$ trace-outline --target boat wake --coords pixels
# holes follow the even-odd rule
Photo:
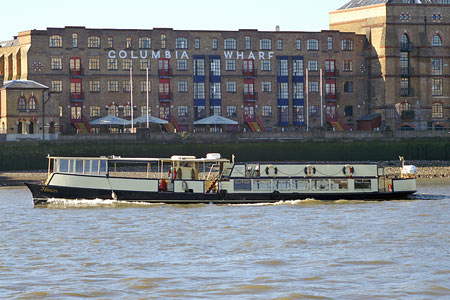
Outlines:
[[[47,200],[47,204],[51,207],[65,207],[63,208],[72,207],[111,207],[132,206],[148,206],[161,205],[162,203],[135,202],[120,201],[111,199],[70,199],[52,198]]]

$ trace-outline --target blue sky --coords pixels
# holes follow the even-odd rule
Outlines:
[[[228,0],[224,1],[202,0],[158,0],[121,0],[117,1],[95,0],[62,1],[48,0],[23,0],[16,2],[8,2],[3,8],[11,11],[2,13],[2,22],[0,26],[0,41],[9,40],[20,31],[35,29],[44,29],[48,27],[81,26],[92,28],[111,28],[150,29],[154,27],[167,27],[176,29],[229,30],[246,29],[273,30],[277,24],[282,30],[301,31],[317,31],[328,29],[328,12],[335,10],[347,2],[347,0],[278,0],[274,1],[260,0]]]

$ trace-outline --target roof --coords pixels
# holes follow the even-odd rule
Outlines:
[[[17,39],[13,39],[15,40],[5,41],[0,41],[0,48],[3,47],[8,47],[15,46],[19,45],[19,40]]]
[[[48,89],[48,87],[44,85],[34,81],[30,80],[15,80],[11,81],[5,81],[3,84],[2,88],[11,89]]]
[[[405,3],[405,1],[403,0],[353,0],[348,2],[337,10],[342,10],[361,7],[370,6],[380,4],[392,4],[396,3],[409,4],[438,4],[438,0],[409,0],[409,3]]]
[[[357,121],[371,121],[379,117],[381,117],[381,114],[377,113],[373,114],[370,114],[362,116],[357,119]]]

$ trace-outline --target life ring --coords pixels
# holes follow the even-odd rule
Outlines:
[[[271,166],[266,167],[265,172],[267,173],[265,174],[269,176],[269,173],[274,173],[270,176],[276,176],[278,172],[278,168],[273,165],[269,165]]]
[[[316,173],[316,168],[310,165],[309,165],[305,167],[304,170],[305,175],[310,176],[314,176]]]
[[[348,176],[352,176],[354,172],[354,167],[350,166],[351,165],[347,165],[343,167],[343,174]]]
[[[271,196],[273,200],[279,200],[281,195],[279,191],[273,191],[272,195]]]

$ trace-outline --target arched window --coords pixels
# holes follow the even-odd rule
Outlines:
[[[54,48],[61,48],[62,46],[62,37],[59,35],[53,35],[49,37],[49,47]]]
[[[176,48],[179,49],[187,49],[188,47],[188,42],[187,38],[181,37],[180,37],[176,39]]]
[[[88,48],[100,48],[100,37],[96,36],[89,36],[88,39]]]
[[[34,95],[33,95],[29,98],[28,105],[29,110],[37,110],[37,103],[36,99]]]
[[[432,41],[432,46],[435,47],[442,47],[442,43],[443,44],[441,36],[437,33],[433,36]]]
[[[312,50],[316,51],[319,50],[319,41],[316,39],[311,39],[307,40],[307,50]]]
[[[24,96],[23,95],[19,98],[18,103],[18,110],[21,111],[25,111],[27,108],[26,100]]]
[[[235,50],[237,46],[236,39],[232,38],[226,38],[224,41],[224,49],[227,50]]]
[[[161,45],[161,49],[165,49],[167,46],[167,38],[165,34],[161,34],[160,39]]]
[[[73,33],[72,36],[72,46],[73,48],[77,48],[78,46],[78,35],[77,33]]]
[[[407,34],[405,32],[401,37],[401,43],[402,49],[405,45],[409,45],[410,44],[410,40]]]
[[[432,118],[443,118],[443,104],[440,102],[436,102],[432,104]]]
[[[139,38],[139,48],[142,49],[150,49],[151,47],[151,39],[148,37],[143,37]]]

